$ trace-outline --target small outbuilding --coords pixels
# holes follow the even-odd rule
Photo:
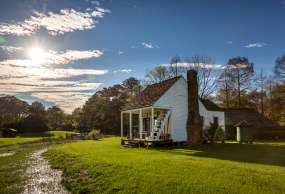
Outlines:
[[[6,138],[11,138],[16,137],[17,133],[17,130],[10,128],[6,129],[3,131],[3,137]]]
[[[252,128],[246,120],[242,120],[244,121],[241,121],[234,126],[237,128],[237,141],[241,143],[244,142],[248,142],[253,143],[253,132]]]

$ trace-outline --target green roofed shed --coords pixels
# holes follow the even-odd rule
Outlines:
[[[241,143],[242,142],[248,142],[252,143],[253,141],[253,133],[252,126],[250,126],[250,124],[245,120],[243,120],[241,121],[234,126],[237,127],[237,141]]]

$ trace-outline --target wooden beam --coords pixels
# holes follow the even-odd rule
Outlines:
[[[132,111],[130,111],[130,138],[132,141]]]
[[[143,128],[142,117],[142,110],[140,109],[139,121],[140,133],[140,140],[142,140],[142,132]]]
[[[123,138],[123,112],[121,112],[121,141]]]
[[[151,114],[152,118],[151,122],[152,121],[151,123],[152,127],[151,125],[152,131],[152,141],[154,141],[154,108],[150,109],[152,110]]]

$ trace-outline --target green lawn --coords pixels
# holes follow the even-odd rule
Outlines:
[[[40,139],[42,138],[37,137],[39,138],[34,137],[36,138],[1,138],[0,141],[0,146],[3,145],[13,144],[22,143],[33,141],[35,141]]]
[[[13,144],[22,143],[39,140],[40,139],[44,138],[48,138],[49,136],[49,132],[39,132],[35,133],[31,133],[17,134],[17,137],[15,138],[0,138],[0,146],[3,145]],[[66,133],[71,134],[78,134],[78,133],[63,131],[51,131],[50,136],[52,140],[55,139],[62,139],[66,138]]]
[[[49,135],[52,137],[53,137],[57,138],[61,136],[65,138],[66,137],[66,133],[70,134],[73,133],[71,134],[76,134],[76,133],[72,132],[64,131],[52,131],[51,130],[50,135],[49,132],[45,132],[29,133],[17,134],[17,136],[22,137],[49,137]],[[77,135],[78,134],[79,134],[78,132]]]
[[[281,193],[285,191],[285,142],[280,142],[271,143],[269,142],[261,142],[247,145],[230,143],[222,144],[197,146],[190,149],[186,146],[168,147],[157,147],[153,149],[138,148],[130,149],[123,148],[120,144],[120,138],[114,137],[95,141],[90,140],[67,144],[52,149],[45,155],[50,158],[53,167],[63,169],[64,173],[63,178],[63,184],[74,193],[111,193],[115,192],[122,193]]]

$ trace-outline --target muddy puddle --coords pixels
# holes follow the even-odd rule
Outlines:
[[[52,193],[57,193],[64,194],[69,193],[60,183],[61,179],[62,171],[57,169],[52,169],[50,164],[48,163],[47,159],[42,156],[42,153],[46,152],[49,148],[44,148],[46,149],[39,150],[34,153],[31,154],[30,165],[27,169],[26,172],[26,176],[28,177],[27,184],[23,193],[25,194],[29,193],[38,194],[43,193],[47,194]]]
[[[15,152],[11,153],[8,153],[0,154],[0,157],[7,156],[9,156],[15,154]]]

